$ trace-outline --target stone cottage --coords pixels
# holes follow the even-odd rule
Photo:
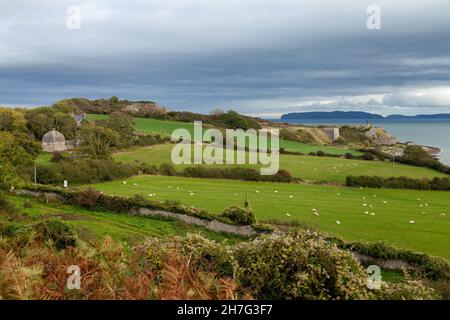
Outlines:
[[[48,152],[57,152],[62,151],[67,149],[66,142],[65,138],[63,134],[53,129],[53,130],[48,132],[43,136],[42,141],[42,147],[43,151]]]

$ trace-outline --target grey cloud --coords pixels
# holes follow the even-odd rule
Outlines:
[[[297,108],[379,109],[383,113],[388,107],[415,113],[419,108],[430,113],[450,106],[448,97],[441,89],[449,86],[450,18],[450,2],[437,0],[423,1],[377,1],[382,10],[382,30],[370,31],[366,28],[366,8],[374,1],[358,0],[327,1],[269,0],[222,0],[152,1],[136,0],[132,2],[99,0],[85,1],[18,0],[11,3],[0,3],[0,104],[46,105],[58,99],[75,96],[95,98],[116,95],[123,98],[155,100],[172,109],[188,109],[205,112],[217,106],[229,107],[248,113],[280,113]],[[66,7],[77,3],[82,7],[82,27],[78,32],[65,29]],[[428,89],[428,95],[416,97],[404,93],[410,90]],[[384,101],[370,100],[372,95],[387,95]],[[309,104],[304,102],[335,100],[336,103]]]

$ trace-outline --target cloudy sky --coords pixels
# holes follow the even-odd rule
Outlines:
[[[33,106],[50,104],[60,99],[71,97],[106,98],[115,95],[123,99],[152,100],[173,110],[186,110],[206,112],[214,108],[234,109],[247,114],[272,117],[291,111],[360,110],[385,114],[408,114],[450,112],[450,1],[446,0],[147,0],[39,0],[16,0],[0,2],[0,105]],[[367,9],[372,4],[381,8],[381,30],[367,29]],[[73,4],[81,9],[81,29],[73,29],[74,11],[68,10]]]

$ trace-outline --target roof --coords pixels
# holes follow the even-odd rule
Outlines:
[[[48,132],[43,136],[42,141],[42,142],[47,143],[64,142],[65,144],[65,138],[63,134],[53,129],[53,130]]]
[[[74,117],[75,121],[80,122],[85,119],[86,116],[84,115],[74,115]]]

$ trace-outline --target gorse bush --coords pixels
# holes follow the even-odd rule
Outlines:
[[[72,229],[67,225],[59,220],[55,219],[50,220],[45,220],[37,223],[33,225],[33,229],[36,233],[35,237],[36,239],[44,242],[50,240],[52,241],[57,249],[64,249],[70,246],[76,246],[76,235]]]
[[[191,235],[185,238],[178,238],[172,241],[153,239],[140,248],[147,254],[150,267],[153,272],[159,273],[164,266],[163,262],[172,251],[181,252],[190,258],[190,262],[199,270],[208,273],[214,273],[221,277],[232,277],[238,286],[236,291],[239,296],[250,296],[256,299],[340,299],[372,299],[395,298],[404,295],[411,299],[427,299],[436,297],[435,291],[427,287],[420,281],[394,285],[383,283],[383,292],[374,291],[367,289],[367,274],[363,268],[350,252],[340,249],[317,233],[309,231],[297,231],[284,236],[274,237],[260,237],[252,241],[229,245],[208,240],[196,235]]]
[[[109,239],[91,246],[81,243],[75,247],[66,243],[68,248],[56,252],[52,245],[42,245],[42,240],[47,244],[48,240],[67,239],[66,228],[48,221],[37,229],[37,233],[46,236],[41,240],[31,237],[18,246],[16,237],[23,237],[17,230],[1,240],[0,252],[0,298],[5,299],[238,299],[430,299],[438,298],[435,291],[419,281],[408,281],[396,284],[382,283],[382,290],[368,290],[366,283],[368,274],[350,252],[340,249],[317,233],[308,231],[298,231],[280,237],[261,237],[252,241],[233,244],[215,242],[196,235],[164,239],[150,238],[145,243],[128,250]],[[66,290],[68,264],[80,266],[83,277],[80,290]]]
[[[226,218],[227,218],[236,223],[240,225],[251,225],[253,224],[257,221],[253,212],[250,208],[242,208],[237,206],[233,206],[231,207],[226,209],[219,215]]]

